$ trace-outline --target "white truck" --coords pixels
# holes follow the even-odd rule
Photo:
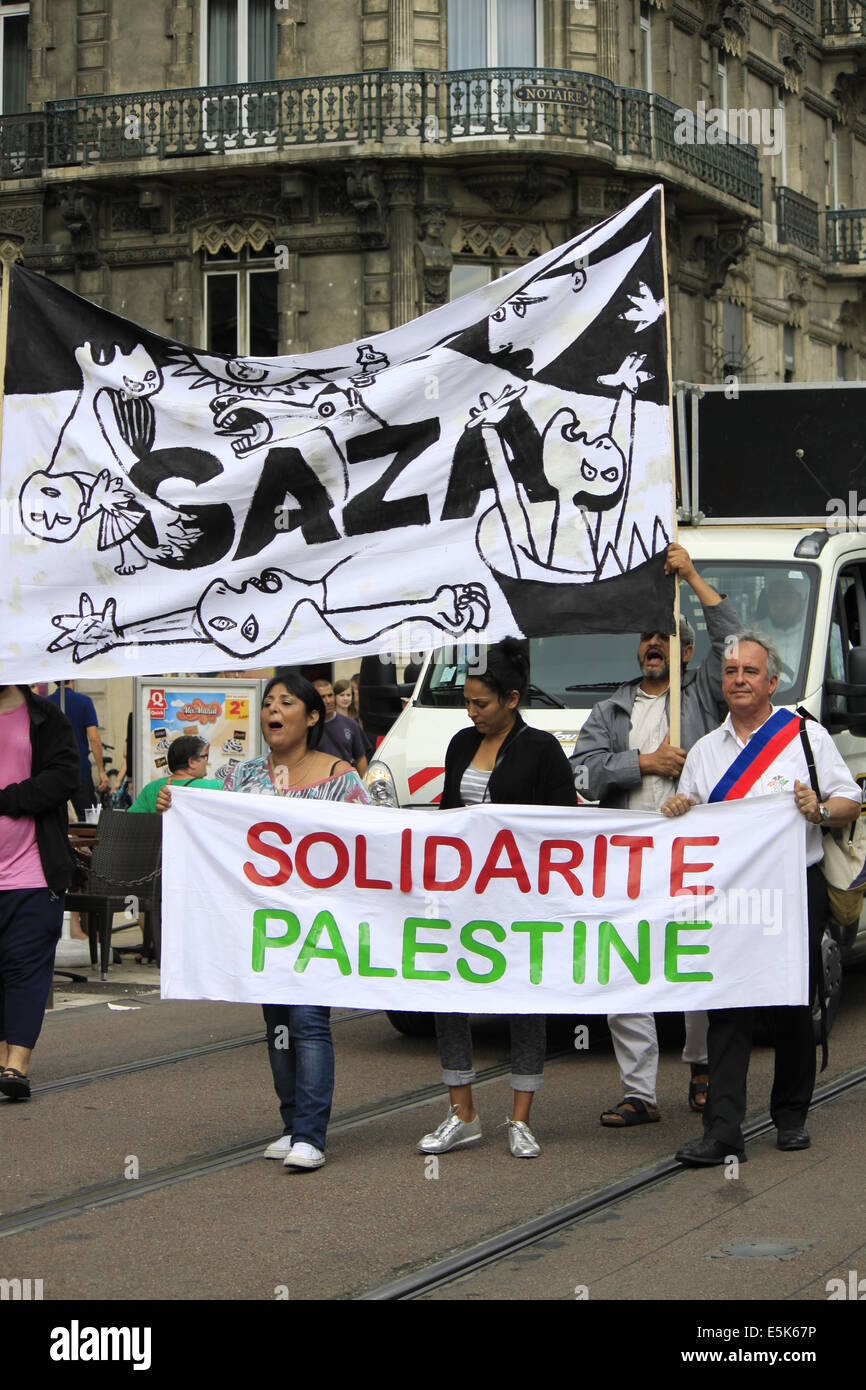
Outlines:
[[[705,579],[734,602],[746,626],[768,632],[780,650],[784,669],[773,701],[776,706],[803,706],[830,730],[855,780],[866,793],[866,383],[821,385],[679,387],[675,401],[680,539]],[[452,735],[467,722],[462,700],[467,661],[458,648],[428,655],[405,708],[376,751],[365,780],[376,804],[407,807],[436,805],[442,792],[445,750]],[[593,704],[636,675],[637,635],[571,635],[529,639],[531,692],[522,712],[527,721],[555,733],[568,755]],[[843,965],[866,956],[866,909],[859,923],[844,930],[831,921],[825,940],[825,963],[831,1015],[838,1003]],[[689,587],[680,585],[682,609],[698,635],[692,663],[701,662],[709,647],[702,610]]]

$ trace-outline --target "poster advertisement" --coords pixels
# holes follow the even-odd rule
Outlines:
[[[259,754],[261,742],[259,717],[261,682],[253,680],[164,677],[150,680],[141,678],[136,681],[137,748],[142,772],[138,783],[143,786],[149,780],[169,775],[168,750],[176,738],[197,735],[210,745],[206,777],[223,779],[231,767]]]

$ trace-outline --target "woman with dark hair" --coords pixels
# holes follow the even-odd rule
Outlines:
[[[465,678],[464,699],[473,730],[463,729],[451,739],[445,757],[445,781],[440,807],[446,809],[489,802],[515,804],[577,806],[572,769],[555,735],[525,724],[517,709],[528,685],[529,668],[526,654],[516,639],[507,639],[487,649],[486,664]],[[451,1108],[445,1121],[418,1144],[420,1152],[438,1154],[479,1141],[482,1129],[472,1101],[472,1038],[466,1014],[438,1014],[435,1021],[444,1081],[449,1089]],[[510,1017],[512,1070],[513,1112],[507,1123],[510,1153],[519,1158],[537,1157],[541,1150],[528,1125],[533,1095],[541,1087],[546,1043],[546,1017],[520,1014]]]
[[[370,802],[364,785],[350,764],[316,750],[325,722],[324,702],[315,687],[296,673],[271,678],[262,697],[261,728],[270,753],[232,767],[223,785],[227,792],[279,795],[316,800]],[[309,1170],[323,1166],[326,1134],[334,1087],[334,1059],[329,1007],[307,1005],[263,1005],[269,1058],[283,1123],[283,1135],[267,1147],[264,1157],[283,1160],[287,1168]],[[165,811],[171,803],[168,786],[160,789],[156,810]]]

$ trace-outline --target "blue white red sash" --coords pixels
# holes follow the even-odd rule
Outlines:
[[[780,753],[799,735],[801,720],[796,714],[784,709],[779,709],[751,737],[746,745],[709,794],[708,801],[713,802],[743,798]]]

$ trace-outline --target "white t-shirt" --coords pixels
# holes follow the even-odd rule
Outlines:
[[[729,714],[721,726],[698,740],[689,753],[680,778],[678,792],[706,804],[710,793],[746,745],[736,734]],[[861,804],[861,793],[827,730],[815,721],[808,721],[807,730],[822,800],[832,797],[844,797]],[[793,793],[795,780],[811,788],[807,763],[801,740],[798,735],[771,763],[746,794],[746,798],[777,793]],[[821,826],[804,820],[806,828],[806,864],[810,867],[823,859],[823,832]]]
[[[631,719],[629,748],[643,754],[654,753],[668,733],[668,720],[666,706],[667,691],[653,697],[637,687]],[[674,791],[675,779],[653,774],[642,776],[639,785],[628,791],[628,809],[658,811],[664,802]]]

